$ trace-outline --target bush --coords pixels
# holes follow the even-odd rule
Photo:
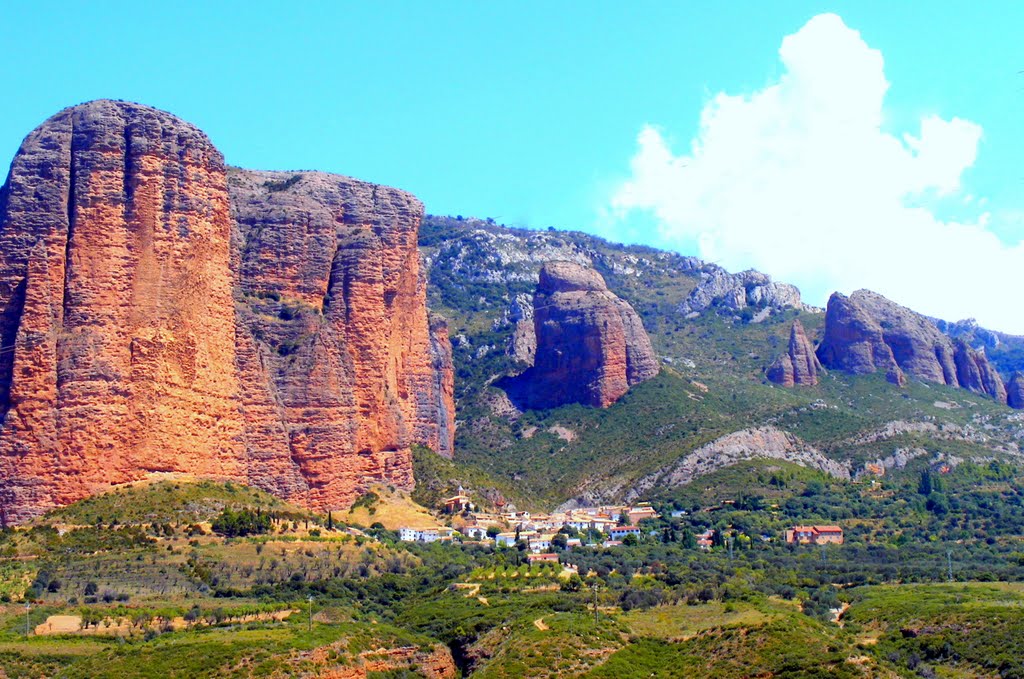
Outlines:
[[[253,511],[248,509],[234,510],[227,508],[210,524],[215,533],[229,537],[238,537],[256,534],[262,534],[268,532],[271,527],[271,517],[257,510]]]

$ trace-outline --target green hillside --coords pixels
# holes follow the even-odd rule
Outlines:
[[[714,471],[696,483],[652,493],[661,518],[648,521],[635,545],[558,552],[561,564],[528,564],[523,547],[504,548],[468,543],[407,544],[379,525],[356,534],[332,520],[272,502],[261,492],[231,484],[170,482],[128,488],[72,505],[32,524],[0,532],[0,666],[8,677],[318,676],[322,673],[372,671],[367,676],[420,676],[424,667],[446,666],[472,677],[638,676],[739,677],[766,670],[778,676],[876,677],[881,676],[1023,676],[1015,648],[1024,622],[1024,595],[1014,583],[1024,580],[1022,470],[1006,462],[962,463],[945,473],[934,473],[927,460],[917,459],[883,478],[852,483],[781,460],[751,460]],[[847,543],[823,548],[787,546],[781,539],[784,529],[803,522],[842,524]],[[438,483],[446,471],[483,484],[488,478],[461,463],[430,466]],[[268,516],[244,536],[224,516]],[[698,549],[694,537],[708,530],[715,536],[710,550]],[[103,511],[103,523],[72,524]],[[438,513],[439,523],[459,519]]]
[[[642,479],[707,443],[732,432],[769,425],[795,435],[856,475],[866,462],[883,459],[904,448],[934,461],[952,456],[958,459],[1015,459],[1021,423],[1015,411],[963,390],[914,381],[901,390],[877,375],[857,377],[829,372],[816,388],[782,389],[767,382],[763,371],[787,345],[791,323],[798,317],[813,339],[822,330],[823,314],[791,309],[773,313],[761,322],[752,322],[758,308],[738,314],[714,306],[691,318],[679,312],[679,306],[699,283],[704,264],[692,259],[643,247],[621,246],[575,232],[536,232],[506,228],[487,221],[429,217],[422,228],[421,247],[431,264],[428,294],[432,309],[448,317],[454,342],[458,415],[456,463],[483,471],[492,479],[482,487],[514,486],[526,506],[551,507],[575,497],[597,500],[621,500]],[[516,412],[496,383],[502,375],[519,373],[525,367],[507,354],[512,328],[505,320],[516,295],[531,294],[539,267],[547,260],[581,258],[603,274],[611,290],[631,303],[640,314],[664,367],[658,378],[637,386],[607,411],[571,405],[547,411]],[[896,432],[884,432],[887,424],[900,423]]]

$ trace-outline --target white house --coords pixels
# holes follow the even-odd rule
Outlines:
[[[454,532],[452,528],[415,528],[405,527],[399,529],[399,536],[402,541],[425,543],[431,543],[440,540],[450,540]]]
[[[484,540],[488,538],[487,533],[487,527],[478,525],[474,525],[470,526],[465,526],[461,531],[465,536],[471,539]]]
[[[609,529],[608,534],[611,540],[622,540],[628,535],[633,535],[640,538],[641,533],[640,528],[633,526],[617,526]]]
[[[496,544],[500,546],[514,546],[516,543],[516,534],[513,532],[505,532],[503,533],[499,533],[496,538]]]

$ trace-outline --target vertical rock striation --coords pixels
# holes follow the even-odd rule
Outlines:
[[[230,171],[203,132],[167,113],[125,102],[97,101],[64,110],[29,134],[14,160],[0,196],[0,502],[4,521],[17,522],[109,487],[164,472],[251,483],[313,509],[343,508],[374,480],[412,487],[411,444],[420,442],[450,456],[454,429],[451,354],[444,323],[429,324],[416,240],[423,206],[407,193],[331,175]]]
[[[803,386],[813,386],[818,384],[818,374],[822,367],[800,321],[796,319],[791,328],[790,338],[787,353],[781,355],[766,371],[767,378],[771,381],[784,387]]]
[[[885,342],[882,329],[878,322],[854,301],[839,293],[834,293],[829,300],[826,311],[824,337],[817,350],[817,357],[823,366],[856,374],[867,374],[882,370],[893,377],[889,380],[898,383],[902,378],[902,372],[897,364],[891,349]]]
[[[890,381],[902,384],[906,374],[930,382],[959,387],[988,396],[1001,403],[1006,403],[1007,393],[1001,378],[983,353],[975,350],[962,341],[954,342],[939,330],[932,321],[873,292],[861,290],[848,297],[835,293],[830,300],[826,313],[824,338],[817,351],[818,358],[824,366],[859,374],[885,370]]]
[[[26,137],[12,165],[0,205],[0,300],[4,356],[0,371],[0,473],[5,520],[16,521],[114,484],[135,480],[150,472],[181,471],[217,478],[244,479],[241,419],[235,398],[235,349],[231,273],[228,267],[230,224],[223,157],[199,130],[168,114],[135,104],[99,101],[63,110]]]
[[[998,372],[989,362],[983,350],[979,351],[974,349],[962,339],[956,339],[954,343],[954,360],[959,384],[964,388],[978,393],[987,395],[1002,403],[1007,403],[1007,391],[1001,377]]]
[[[552,262],[544,265],[534,299],[534,317],[536,346],[534,366],[513,381],[510,391],[515,399],[531,408],[547,408],[570,403],[580,403],[596,407],[607,407],[622,397],[631,386],[654,377],[658,371],[657,362],[649,339],[639,317],[630,305],[609,291],[599,273],[570,262]]]
[[[424,208],[411,194],[335,175],[232,170],[229,179],[239,291],[239,332],[248,335],[240,344],[252,344],[259,359],[240,366],[244,384],[261,385],[258,400],[280,404],[277,409],[245,409],[247,441],[255,448],[275,455],[261,455],[260,462],[278,494],[323,509],[349,505],[370,481],[385,481],[407,489],[413,487],[410,446],[417,442],[451,456],[454,421],[452,363],[446,325],[438,320],[431,329],[425,302],[425,281],[420,274],[417,235]]]

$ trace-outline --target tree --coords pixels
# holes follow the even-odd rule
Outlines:
[[[634,534],[631,533],[626,535],[623,539],[623,544],[632,547],[638,545],[639,541],[638,537]]]
[[[932,476],[929,470],[926,470],[922,472],[919,482],[918,491],[919,495],[928,496],[933,492]]]
[[[567,540],[567,536],[561,533],[557,533],[553,538],[551,542],[552,547],[557,550],[564,550],[568,547]]]
[[[486,531],[487,536],[491,539],[495,539],[500,533],[501,529],[497,526],[492,525],[487,528]]]
[[[949,502],[945,495],[937,491],[929,494],[926,506],[928,510],[937,515],[946,515],[949,511]]]
[[[581,577],[578,574],[574,573],[562,582],[561,587],[562,591],[571,592],[580,592],[584,584]]]
[[[211,525],[214,532],[228,537],[245,536],[253,534],[260,534],[268,532],[271,526],[271,520],[269,516],[261,512],[248,509],[243,509],[236,511],[226,507],[219,516],[215,518]]]

